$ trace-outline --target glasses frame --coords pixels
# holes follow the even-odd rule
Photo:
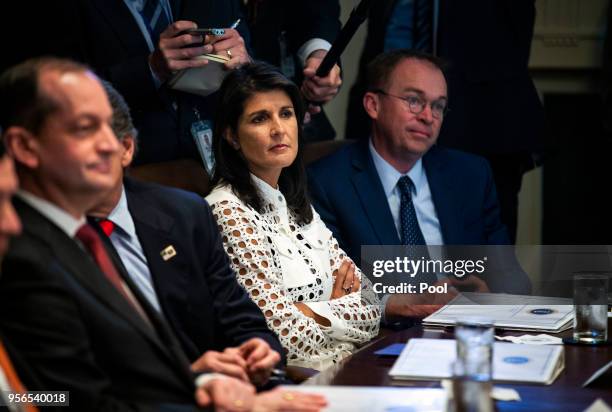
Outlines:
[[[429,106],[433,117],[437,119],[442,119],[446,116],[450,109],[447,105],[441,115],[436,115],[433,109],[432,104],[434,102],[429,102],[426,100],[416,96],[421,102],[421,110],[415,110],[412,106],[408,100],[408,97],[399,96],[394,94],[389,93],[381,89],[377,89],[372,91],[375,93],[380,94],[387,96],[396,98],[402,100],[407,106],[410,112],[417,115],[423,112],[428,104]]]

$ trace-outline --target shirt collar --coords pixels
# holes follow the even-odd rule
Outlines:
[[[251,175],[252,180],[262,197],[262,199],[271,204],[278,209],[286,208],[286,202],[284,196],[280,190],[274,188],[264,181],[253,174]]]
[[[125,188],[122,186],[121,196],[118,203],[108,216],[107,219],[113,222],[114,226],[133,239],[136,235],[135,225],[132,218],[128,208],[127,197],[126,198]]]
[[[85,215],[77,219],[56,205],[27,191],[19,190],[17,196],[44,216],[56,225],[70,237],[73,238],[81,226],[86,223]]]
[[[399,180],[403,175],[399,172],[381,156],[378,153],[372,143],[372,139],[369,139],[369,149],[376,169],[382,184],[386,196],[389,197],[396,186]],[[421,157],[417,161],[407,174],[413,182],[416,194],[418,192],[420,187],[423,185],[425,176]]]

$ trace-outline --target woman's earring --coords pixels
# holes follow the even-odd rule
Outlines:
[[[238,141],[235,139],[233,139],[232,142],[233,147],[237,150],[241,148],[240,147]]]

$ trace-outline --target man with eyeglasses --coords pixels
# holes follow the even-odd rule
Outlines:
[[[363,97],[363,105],[371,120],[371,136],[367,141],[358,141],[315,163],[309,169],[309,187],[315,208],[349,256],[360,266],[361,245],[503,245],[509,243],[508,235],[499,215],[499,206],[491,171],[486,160],[475,155],[435,146],[448,106],[447,85],[441,62],[433,56],[409,50],[401,49],[381,54],[371,62],[368,68],[368,90]],[[386,315],[423,316],[437,309],[438,305],[414,306],[397,301],[394,295],[386,301]],[[528,292],[529,279],[523,278],[507,288],[505,292],[514,293]],[[483,291],[487,288],[480,282],[476,289]]]

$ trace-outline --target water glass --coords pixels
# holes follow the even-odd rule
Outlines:
[[[609,274],[605,273],[583,273],[574,275],[574,308],[575,308],[573,337],[576,342],[587,344],[597,344],[607,341],[607,326],[608,322],[607,315],[607,297],[609,285]]]
[[[452,366],[453,379],[452,380],[452,396],[449,397],[449,405],[448,410],[454,412],[494,412],[495,409],[493,400],[491,397],[492,385],[492,381],[480,381],[471,379],[466,376],[462,362],[456,360]]]
[[[492,380],[492,368],[494,333],[493,320],[482,318],[464,318],[457,321],[455,327],[455,332],[458,367],[462,368],[464,376],[470,379],[483,382]]]

